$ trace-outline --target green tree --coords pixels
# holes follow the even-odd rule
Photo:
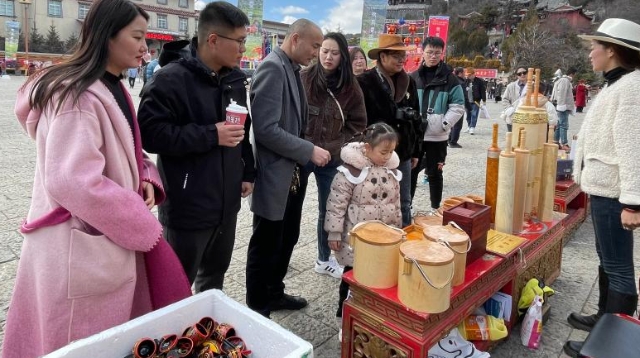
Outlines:
[[[55,25],[51,24],[46,37],[44,45],[45,45],[46,52],[53,53],[64,53],[65,49],[63,41],[61,40],[56,28]]]
[[[29,43],[29,51],[32,52],[46,52],[45,47],[45,40],[44,36],[39,33],[37,29],[35,27],[30,30]]]
[[[67,39],[64,44],[64,48],[66,53],[72,53],[75,47],[79,40],[74,31]]]

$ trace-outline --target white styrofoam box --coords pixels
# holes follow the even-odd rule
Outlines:
[[[45,356],[44,358],[121,358],[131,353],[132,348],[138,340],[145,337],[158,338],[168,334],[181,334],[185,328],[199,321],[202,317],[209,316],[219,323],[228,323],[234,327],[238,336],[242,338],[252,353],[251,358],[313,358],[313,346],[277,324],[233,300],[219,290],[209,290],[173,304],[87,338],[73,342],[66,346]]]

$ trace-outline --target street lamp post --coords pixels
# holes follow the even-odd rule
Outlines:
[[[19,0],[19,4],[20,3],[24,5],[23,13],[24,11],[24,21],[23,25],[25,29],[24,33],[25,55],[26,74],[28,74],[29,58],[29,31],[28,14],[28,10],[29,6],[32,2],[32,0]]]

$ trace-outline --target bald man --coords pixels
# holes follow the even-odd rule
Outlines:
[[[308,305],[304,298],[285,294],[283,281],[287,271],[293,249],[299,238],[302,206],[305,193],[299,187],[299,168],[310,161],[319,166],[325,166],[331,159],[329,152],[302,138],[304,129],[308,120],[308,107],[299,72],[302,65],[306,66],[316,57],[323,41],[322,31],[317,25],[307,19],[300,19],[292,24],[281,47],[273,50],[254,73],[250,94],[254,135],[257,172],[251,207],[254,214],[253,231],[248,250],[246,278],[247,294],[247,306],[269,318],[271,311],[286,309],[295,311]]]

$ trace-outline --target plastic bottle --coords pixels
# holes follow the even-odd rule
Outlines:
[[[470,315],[461,322],[458,327],[459,330],[464,339],[469,340],[490,340],[495,341],[504,338],[508,335],[508,331],[503,319],[499,319],[489,315],[485,316],[481,315]]]

